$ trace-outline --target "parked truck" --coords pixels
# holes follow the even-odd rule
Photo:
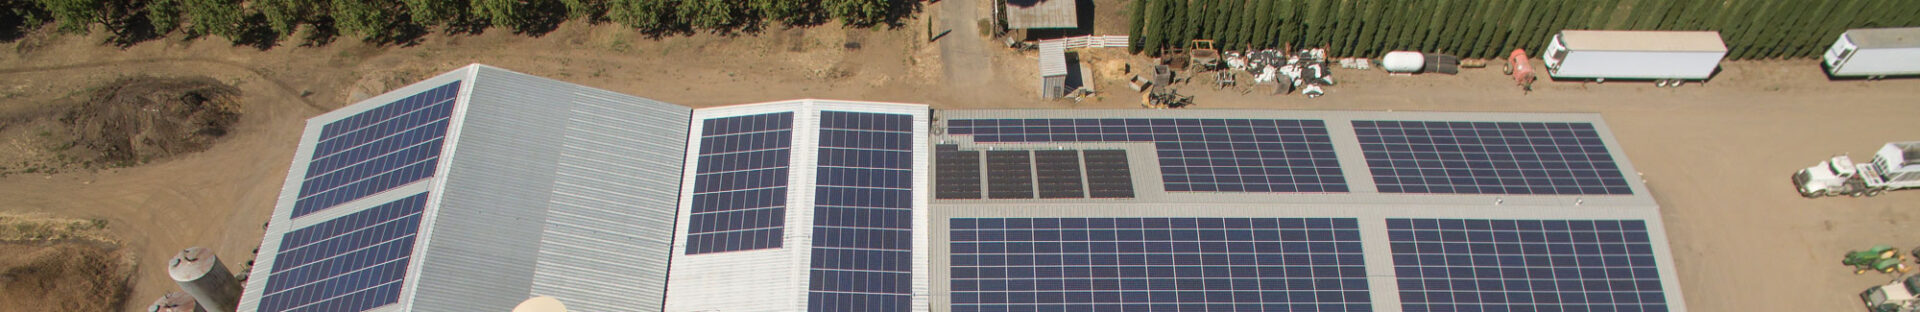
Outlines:
[[[1851,29],[1842,34],[1834,44],[1823,56],[1823,65],[1831,77],[1865,77],[1869,79],[1877,79],[1887,76],[1920,75],[1920,27],[1899,28]]]
[[[1689,80],[1704,81],[1711,77],[1728,51],[1717,31],[1619,31],[1563,30],[1551,38],[1542,56],[1550,77],[1557,79],[1590,79],[1600,83],[1610,79],[1652,80],[1660,87],[1676,87]]]
[[[1798,170],[1791,179],[1802,196],[1810,198],[1845,195],[1854,197],[1865,196],[1876,196],[1887,191],[1920,187],[1920,141],[1886,143],[1876,154],[1871,163],[1855,164],[1848,155],[1837,156],[1808,168]]]
[[[1916,298],[1915,294],[1920,292],[1920,274],[1904,278],[1885,285],[1877,286],[1864,291],[1859,295],[1868,310],[1874,312],[1913,312],[1920,311],[1920,298]]]

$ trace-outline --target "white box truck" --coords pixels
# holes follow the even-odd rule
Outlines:
[[[1887,76],[1910,75],[1920,74],[1920,27],[1899,28],[1851,29],[1842,34],[1830,49],[1823,56],[1823,64],[1831,77],[1865,77],[1869,79],[1877,79]]]
[[[1840,155],[1798,171],[1793,175],[1792,180],[1801,195],[1810,198],[1845,195],[1850,196],[1876,196],[1886,191],[1920,187],[1920,141],[1886,143],[1877,153],[1871,163],[1855,164],[1848,155]]]
[[[1713,75],[1728,50],[1716,31],[1616,31],[1564,30],[1552,37],[1542,57],[1548,69],[1549,76],[1556,79],[1590,79],[1600,83],[1610,79],[1654,80],[1659,87],[1677,86],[1688,80],[1704,81]]]

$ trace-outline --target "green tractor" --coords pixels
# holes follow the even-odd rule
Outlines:
[[[1904,274],[1912,269],[1905,264],[1905,255],[1901,254],[1898,249],[1885,245],[1878,245],[1866,250],[1851,251],[1846,254],[1842,264],[1856,268],[1855,274],[1864,274],[1870,271],[1875,271],[1892,274]]]

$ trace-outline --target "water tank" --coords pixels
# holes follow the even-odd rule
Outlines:
[[[555,298],[546,296],[537,296],[524,301],[511,310],[513,312],[568,312],[563,303]]]
[[[1425,60],[1421,52],[1410,51],[1391,51],[1384,56],[1382,60],[1382,68],[1388,72],[1405,73],[1419,72],[1423,69]]]
[[[205,311],[218,312],[232,312],[236,308],[241,286],[230,272],[211,250],[200,247],[192,247],[181,251],[169,261],[168,271],[171,277],[183,290],[194,298]]]
[[[194,298],[188,294],[183,292],[176,291],[170,292],[156,299],[147,309],[148,312],[206,312],[198,306]]]

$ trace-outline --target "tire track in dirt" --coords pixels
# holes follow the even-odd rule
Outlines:
[[[331,111],[332,109],[318,104],[303,96],[299,92],[283,81],[275,79],[262,70],[236,62],[210,59],[190,58],[151,58],[149,59],[140,59],[78,63],[74,64],[7,68],[0,68],[0,74],[8,74],[38,72],[79,69],[131,64],[157,64],[175,62],[198,62],[224,66],[241,69],[256,76],[277,88],[282,94],[297,100],[311,108],[322,112]]]

